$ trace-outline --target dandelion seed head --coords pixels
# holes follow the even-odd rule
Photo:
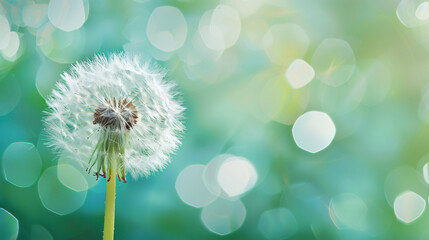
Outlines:
[[[134,104],[130,101],[126,99],[124,100],[121,99],[117,101],[115,97],[111,100],[106,98],[106,102],[99,105],[96,109],[94,115],[94,119],[93,124],[99,124],[103,127],[107,127],[124,130],[124,129],[129,130],[136,124],[138,116],[138,112]]]
[[[182,121],[184,108],[177,99],[178,92],[176,92],[174,83],[165,79],[165,71],[149,62],[143,63],[139,57],[122,53],[108,56],[100,55],[95,56],[93,60],[79,62],[72,66],[70,71],[63,74],[47,102],[50,109],[45,120],[46,129],[50,137],[48,145],[58,152],[61,158],[74,159],[80,162],[83,167],[91,167],[91,160],[98,176],[104,174],[112,163],[114,170],[124,178],[127,172],[135,178],[142,176],[148,176],[165,168],[170,161],[170,155],[177,149],[180,144],[179,138],[184,129]]]

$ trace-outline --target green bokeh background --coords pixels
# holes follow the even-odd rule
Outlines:
[[[428,162],[429,116],[428,100],[424,98],[428,86],[429,72],[429,24],[423,20],[419,26],[408,27],[397,17],[398,0],[248,0],[201,1],[189,0],[166,1],[162,0],[120,1],[84,0],[87,20],[77,31],[65,32],[52,25],[47,15],[48,1],[0,0],[0,13],[8,19],[11,31],[18,32],[20,45],[13,59],[0,56],[0,154],[15,141],[33,143],[39,153],[43,164],[41,172],[57,164],[55,157],[45,144],[42,120],[47,106],[45,100],[57,79],[74,62],[92,57],[96,53],[108,53],[126,50],[153,58],[168,70],[168,77],[178,82],[186,108],[186,133],[181,147],[166,170],[148,179],[132,180],[117,187],[116,226],[116,239],[266,239],[261,230],[260,217],[267,209],[288,208],[297,220],[297,232],[288,239],[429,239],[429,216],[426,211],[416,220],[407,224],[397,219],[391,201],[404,190],[415,191],[428,203],[428,186],[424,179],[423,166]],[[271,62],[263,43],[263,37],[272,26],[285,23],[298,25],[308,34],[309,44],[303,56],[296,56],[310,63],[315,50],[327,37],[345,40],[352,48],[356,61],[355,71],[360,71],[366,78],[374,62],[381,63],[389,74],[381,74],[367,81],[383,82],[366,88],[366,92],[375,92],[376,102],[367,94],[345,113],[339,113],[339,107],[353,92],[354,86],[331,87],[316,78],[302,89],[291,89],[283,75],[290,62],[278,63]],[[255,187],[240,198],[247,210],[245,220],[240,229],[221,237],[207,229],[201,220],[201,209],[192,207],[180,200],[175,188],[176,178],[183,169],[192,164],[205,164],[224,152],[246,157],[255,167],[259,177]],[[19,223],[19,239],[43,239],[37,236],[51,236],[55,239],[102,239],[105,179],[101,179],[96,186],[88,190],[84,204],[74,212],[61,216],[46,209],[41,201],[37,181],[29,187],[19,187],[7,182],[4,168],[0,180],[0,206],[15,216]],[[198,29],[200,19],[206,11],[214,9],[220,4],[231,6],[240,14],[241,32],[235,44],[222,52],[219,58],[192,66],[180,57],[193,51],[192,40]],[[166,54],[151,44],[146,33],[148,19],[153,11],[159,6],[174,6],[184,14],[187,26],[185,47]],[[300,114],[311,110],[322,111],[330,115],[337,128],[336,137],[326,149],[314,154],[306,152],[295,144],[292,134],[292,124]],[[40,26],[30,27],[23,21],[26,5],[46,4],[41,16]],[[345,196],[353,196],[365,210],[361,215],[359,205],[352,201],[339,212],[332,213],[331,202]],[[279,48],[270,51],[280,53],[291,49],[280,40]],[[403,1],[417,6],[424,1]],[[271,222],[274,229],[279,225]]]

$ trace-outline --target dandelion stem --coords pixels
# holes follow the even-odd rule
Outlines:
[[[115,192],[116,178],[114,174],[116,173],[112,172],[110,176],[112,176],[108,182],[107,180],[106,193],[105,212],[104,225],[103,240],[113,240],[114,238],[114,229],[115,207]]]

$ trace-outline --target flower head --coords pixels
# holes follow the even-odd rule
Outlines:
[[[170,162],[170,156],[177,148],[180,143],[179,136],[183,131],[184,127],[181,121],[184,109],[176,99],[175,84],[165,80],[165,72],[147,63],[142,64],[138,57],[124,54],[119,54],[106,57],[101,55],[95,56],[94,60],[76,63],[68,73],[64,73],[61,80],[56,86],[47,102],[50,109],[45,120],[46,129],[50,138],[48,144],[60,153],[62,158],[75,159],[88,168],[88,172],[94,171],[96,176],[110,177],[115,174],[124,181],[127,173],[135,177],[143,175],[147,176],[164,168]]]

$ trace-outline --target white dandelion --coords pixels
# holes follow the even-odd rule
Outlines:
[[[50,138],[47,144],[57,150],[62,158],[74,159],[80,162],[82,166],[87,168],[88,172],[94,171],[96,176],[102,176],[110,178],[112,173],[118,175],[119,179],[124,181],[127,173],[136,178],[140,176],[147,176],[164,168],[170,161],[170,156],[180,144],[179,137],[185,127],[181,121],[184,108],[176,99],[175,83],[165,80],[165,72],[152,64],[148,62],[142,64],[139,57],[122,53],[109,56],[98,55],[92,60],[75,64],[70,71],[63,74],[61,80],[56,86],[47,102],[50,110],[45,120],[46,128]]]
[[[61,158],[74,159],[80,162],[89,172],[93,171],[97,178],[100,176],[107,177],[106,200],[103,239],[113,240],[114,232],[115,186],[116,176],[125,183],[127,172],[134,177],[147,176],[164,168],[169,163],[171,154],[176,150],[180,143],[179,136],[184,131],[184,126],[181,121],[184,109],[176,99],[175,84],[165,80],[165,72],[147,62],[142,64],[138,57],[121,53],[107,57],[98,54],[93,60],[75,64],[68,73],[64,73],[61,80],[56,86],[47,102],[50,109],[45,120],[46,128],[50,138],[48,144],[58,152]]]

